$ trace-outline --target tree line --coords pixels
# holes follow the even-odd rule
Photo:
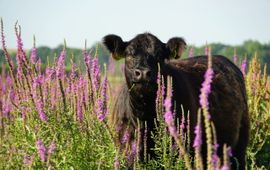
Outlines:
[[[270,75],[270,42],[263,44],[257,41],[253,40],[246,40],[243,44],[235,46],[222,44],[223,43],[212,43],[207,45],[211,47],[211,54],[218,54],[223,55],[227,57],[232,60],[234,55],[237,54],[238,63],[241,63],[242,60],[247,59],[249,62],[256,54],[260,61],[262,65],[268,65],[267,72]],[[37,55],[40,59],[44,68],[48,64],[53,64],[60,54],[61,50],[63,49],[63,45],[59,45],[58,47],[54,48],[50,48],[46,46],[41,46],[37,48]],[[75,48],[67,48],[67,56],[65,60],[66,68],[69,71],[71,67],[71,60],[72,58],[75,64],[83,69],[84,69],[83,49]],[[107,49],[103,45],[102,43],[98,42],[91,47],[86,50],[93,56],[97,56],[100,64],[102,67],[104,63],[108,64],[110,55]],[[189,45],[183,56],[184,57],[189,57],[189,50],[192,48],[194,55],[200,55],[204,54],[205,46],[195,47],[197,46]],[[6,64],[4,54],[2,50],[0,50],[0,67]],[[10,54],[15,62],[16,56],[16,50],[10,50]],[[26,51],[29,56],[30,50],[26,50]]]

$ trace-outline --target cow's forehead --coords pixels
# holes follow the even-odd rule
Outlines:
[[[143,33],[145,34],[140,34],[130,41],[129,41],[128,45],[126,49],[126,53],[129,55],[139,55],[137,54],[144,55],[150,55],[154,56],[158,54],[163,47],[164,45],[158,38],[153,35],[149,33]]]

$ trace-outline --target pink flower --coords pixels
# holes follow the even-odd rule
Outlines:
[[[201,133],[201,126],[200,125],[196,125],[195,130],[195,135],[196,135],[194,140],[193,147],[196,148],[200,148],[201,144],[202,144],[201,135],[202,131]]]
[[[33,65],[34,64],[35,64],[37,57],[37,51],[36,47],[33,47],[31,51],[31,54],[30,59]]]
[[[220,170],[229,170],[231,169],[227,166],[229,165],[223,165]]]
[[[54,74],[55,76],[55,70],[53,68],[49,68],[47,67],[45,71],[45,82],[50,81],[52,78]]]
[[[219,145],[218,144],[214,144],[213,147],[212,162],[212,166],[213,164],[214,169],[218,169],[218,162],[219,158],[217,154]]]
[[[86,65],[89,69],[91,66],[91,57],[89,53],[88,54],[86,50],[83,51],[84,60],[86,64]]]
[[[204,82],[202,84],[202,88],[200,90],[201,93],[199,97],[200,99],[200,101],[199,101],[202,108],[204,108],[208,109],[209,102],[208,101],[208,97],[211,91],[211,85],[214,74],[213,70],[212,68],[208,68],[206,71],[206,72],[204,76]]]
[[[36,145],[40,158],[43,162],[45,162],[47,158],[46,152],[46,148],[42,140],[40,138],[36,143]]]
[[[36,104],[38,109],[39,117],[41,121],[46,122],[47,122],[47,117],[44,110],[44,105],[42,100],[40,99],[38,99]]]
[[[181,120],[180,128],[183,129],[185,128],[185,116],[183,114]]]
[[[102,85],[101,92],[96,102],[97,102],[96,105],[96,113],[98,117],[98,118],[101,122],[104,121],[105,118],[107,114],[107,86],[108,82],[107,77],[106,75]]]
[[[96,92],[99,90],[100,80],[100,69],[98,61],[98,58],[94,58],[93,60],[92,58],[91,69],[91,73],[93,84],[92,83],[93,91]]]
[[[130,138],[130,133],[126,130],[124,133],[124,134],[122,138],[121,143],[124,144],[128,142]]]
[[[174,124],[174,120],[172,111],[171,110],[172,105],[171,101],[172,93],[171,84],[167,86],[171,86],[166,88],[168,88],[168,89],[166,98],[164,102],[165,112],[164,116],[165,120],[165,122],[167,125],[169,129],[169,131],[171,135],[171,136],[176,137],[177,135],[176,128]]]
[[[247,59],[245,58],[242,62],[241,67],[242,68],[240,68],[244,76],[246,75]]]
[[[50,155],[54,152],[56,148],[56,144],[53,142],[49,145],[48,150],[48,155]]]
[[[238,65],[237,64],[238,60],[238,56],[236,54],[233,56],[233,60],[234,64]]]
[[[117,156],[116,156],[114,160],[114,168],[115,170],[119,170],[119,160]]]
[[[82,104],[81,100],[81,96],[78,96],[77,101],[77,120],[80,122],[82,122],[83,118]]]
[[[31,165],[33,160],[33,156],[25,155],[23,161],[23,162],[26,166],[30,166]]]
[[[64,68],[65,70],[65,62],[64,64],[66,55],[66,51],[67,50],[63,49],[58,59],[56,71],[56,75],[58,79],[62,79],[64,76],[65,72]]]

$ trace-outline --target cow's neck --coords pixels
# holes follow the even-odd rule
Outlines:
[[[139,120],[146,121],[154,120],[156,113],[152,111],[156,110],[155,109],[155,96],[151,96],[144,97],[146,96],[140,96],[132,94],[132,93],[133,92],[129,93],[129,97],[130,103],[133,113]]]

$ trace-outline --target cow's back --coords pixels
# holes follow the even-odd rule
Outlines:
[[[247,101],[244,78],[242,73],[239,68],[226,58],[222,56],[212,56],[212,68],[214,72],[213,81],[211,85],[211,92],[208,99],[209,101],[209,111],[211,115],[211,120],[213,121],[216,128],[218,142],[221,146],[226,143],[226,144],[231,146],[233,150],[234,156],[237,156],[242,165],[244,159],[245,151],[247,146],[249,135],[249,123]],[[204,80],[204,75],[208,65],[208,60],[207,56],[199,56],[181,60],[170,61],[169,65],[171,66],[173,70],[177,70],[178,73],[172,75],[176,81],[174,92],[179,96],[173,97],[177,100],[188,100],[191,98],[195,99],[195,103],[191,105],[199,108],[199,98],[201,85]],[[183,86],[183,82],[181,82],[182,78],[186,79],[184,85],[188,91],[188,95],[181,96],[181,92],[176,92],[178,91],[177,87]],[[197,112],[192,108],[185,108],[187,109],[191,109],[191,115],[192,127],[194,128],[196,121]],[[177,79],[177,75],[181,75]]]

